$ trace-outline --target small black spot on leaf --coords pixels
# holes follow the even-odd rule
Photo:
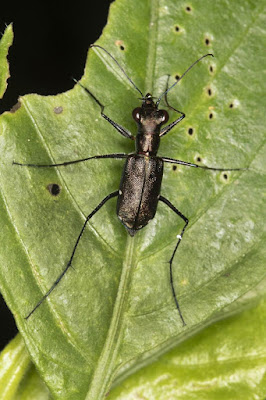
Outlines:
[[[173,171],[175,171],[177,168],[177,166],[175,165],[172,166]]]
[[[196,158],[197,162],[201,162],[202,160],[200,156],[199,156]]]
[[[191,136],[192,136],[194,132],[193,128],[190,127],[188,130],[188,134]]]
[[[212,119],[213,117],[213,113],[210,113],[209,115],[209,119]]]
[[[186,6],[186,8],[185,8],[187,12],[191,12],[191,7],[190,6]]]
[[[176,81],[177,80],[181,77],[177,74],[175,76]]]
[[[123,41],[121,40],[116,40],[115,43],[117,45],[121,51],[124,51],[125,50],[125,46]]]
[[[61,190],[60,186],[59,185],[55,183],[52,183],[47,185],[47,189],[53,197],[54,196],[58,196]]]
[[[175,31],[177,32],[181,31],[180,30],[179,26],[175,26]]]

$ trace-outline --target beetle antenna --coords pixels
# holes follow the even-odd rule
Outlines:
[[[157,107],[158,107],[161,100],[163,96],[164,96],[180,81],[188,72],[190,70],[199,62],[204,58],[208,56],[210,56],[214,57],[214,55],[210,53],[204,55],[197,60],[182,74],[180,78],[178,78],[174,84],[173,84],[164,92],[161,95],[158,99],[156,103]]]
[[[107,53],[117,65],[126,77],[138,92],[141,94],[142,98],[144,97],[142,92],[140,90],[132,80],[127,74],[120,64],[118,62],[106,49],[99,45],[92,44],[91,43],[90,48],[95,47],[99,48]]]

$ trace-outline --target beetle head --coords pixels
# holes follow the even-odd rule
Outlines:
[[[151,121],[157,125],[161,125],[166,123],[168,120],[169,116],[167,111],[165,110],[158,110],[158,106],[157,105],[153,100],[153,96],[149,93],[147,93],[145,97],[141,98],[142,102],[142,106],[140,107],[135,108],[132,113],[133,119],[139,124],[145,124],[150,121]]]

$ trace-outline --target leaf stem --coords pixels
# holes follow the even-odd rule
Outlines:
[[[110,386],[116,368],[115,363],[120,346],[122,336],[124,315],[131,279],[131,275],[133,268],[133,258],[135,237],[128,237],[125,258],[123,265],[117,294],[114,306],[113,313],[105,343],[95,371],[93,377],[90,388],[86,396],[86,400],[99,400],[105,397],[107,391]]]

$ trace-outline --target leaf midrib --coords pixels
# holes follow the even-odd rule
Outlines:
[[[122,338],[124,316],[127,299],[129,295],[129,287],[131,279],[131,275],[134,269],[133,257],[135,245],[134,244],[135,238],[129,237],[127,241],[126,250],[126,254],[121,274],[117,295],[109,328],[103,348],[93,375],[93,378],[87,394],[86,400],[99,400],[103,398],[113,378],[115,370],[115,362]]]
[[[126,244],[125,259],[123,266],[118,290],[113,313],[103,350],[99,359],[86,399],[87,400],[99,399],[103,397],[115,374],[116,369],[115,366],[116,359],[122,338],[124,323],[125,311],[127,300],[129,296],[129,285],[131,280],[130,276],[133,270],[133,266],[137,263],[137,259],[135,256],[135,238],[128,236]],[[147,59],[147,64],[146,71],[152,71],[152,73],[147,74],[145,82],[146,87],[153,87],[155,64],[156,54],[155,37],[157,33],[158,15],[158,0],[152,0],[151,5],[151,16],[149,36],[152,36],[152,40],[148,40]],[[122,278],[126,275],[126,279]]]

